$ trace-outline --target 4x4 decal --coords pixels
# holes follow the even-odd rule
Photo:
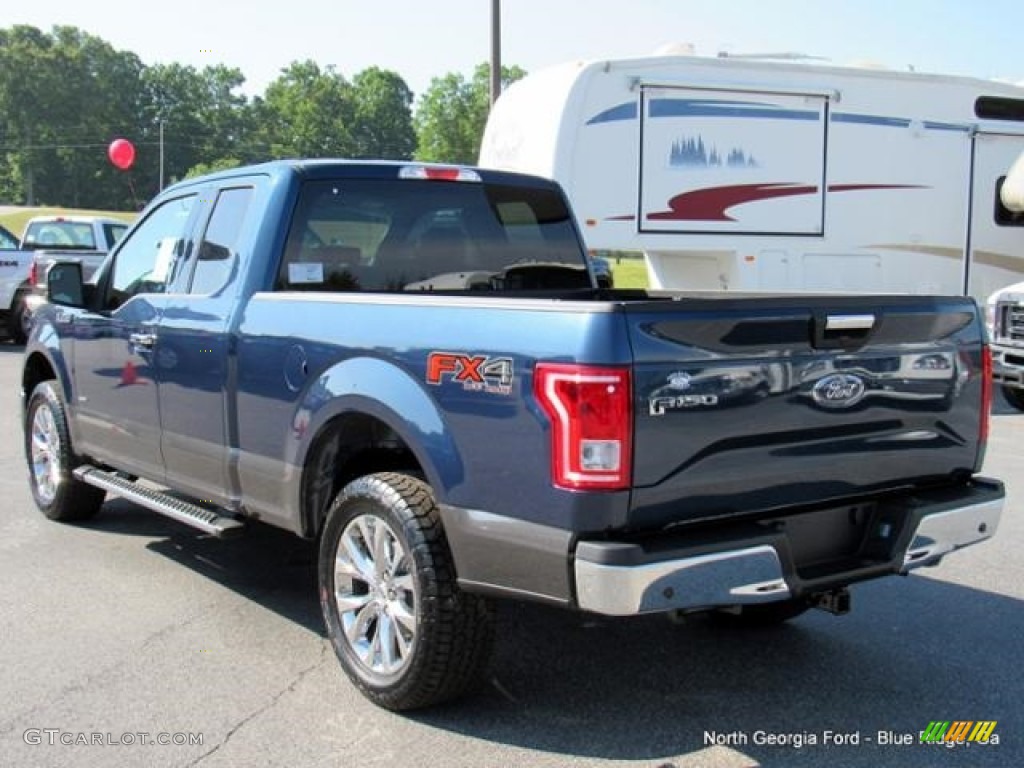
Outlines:
[[[446,380],[461,384],[466,391],[480,391],[492,394],[509,395],[514,378],[514,367],[512,358],[436,351],[430,353],[427,360],[426,381],[432,385],[440,385]]]

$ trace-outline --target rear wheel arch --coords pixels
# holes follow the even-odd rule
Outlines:
[[[451,487],[462,482],[465,471],[461,456],[444,416],[427,385],[393,362],[373,357],[356,357],[343,361],[319,374],[298,406],[293,419],[299,438],[286,460],[302,472],[298,502],[302,535],[315,536],[322,526],[327,507],[337,492],[354,477],[384,471],[401,471],[422,477],[442,501]]]
[[[431,475],[437,477],[436,471],[411,448],[408,441],[388,423],[376,416],[358,411],[348,411],[337,415],[325,424],[310,442],[308,450],[302,462],[301,505],[303,534],[310,537],[318,535],[324,524],[329,506],[342,488],[358,477],[380,472],[401,472],[425,478],[432,486]]]

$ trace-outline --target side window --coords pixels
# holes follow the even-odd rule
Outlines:
[[[142,293],[162,293],[170,280],[177,263],[183,258],[187,235],[186,228],[195,199],[194,194],[167,201],[151,213],[147,218],[122,244],[116,255],[105,307],[109,309],[117,308],[133,296]]]
[[[118,225],[106,223],[103,226],[106,241],[111,247],[119,241],[122,235],[126,232],[128,227],[125,225]]]
[[[231,256],[237,252],[239,237],[253,192],[252,187],[224,189],[218,197],[199,250],[189,293],[207,295],[219,291],[228,283],[235,261]]]
[[[504,227],[508,241],[512,243],[531,245],[543,244],[544,240],[536,214],[533,209],[524,201],[510,201],[508,202],[497,202],[494,206],[499,219]]]

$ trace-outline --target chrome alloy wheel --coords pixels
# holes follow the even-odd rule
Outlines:
[[[394,676],[403,670],[411,658],[417,638],[417,594],[411,559],[402,542],[387,522],[373,514],[363,514],[350,521],[339,539],[334,566],[334,596],[345,639],[356,657],[369,672],[383,676]]]
[[[31,458],[33,478],[39,498],[45,505],[54,502],[61,479],[60,454],[61,450],[60,437],[53,415],[49,407],[44,405],[36,410],[32,420],[31,441]]]

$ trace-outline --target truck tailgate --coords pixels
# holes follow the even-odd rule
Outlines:
[[[634,386],[635,414],[633,494],[630,527],[643,529],[724,516],[756,515],[785,507],[853,500],[893,490],[961,482],[980,464],[983,336],[977,309],[971,299],[909,296],[873,297],[836,296],[744,297],[725,295],[676,296],[668,300],[622,304],[635,356]]]

